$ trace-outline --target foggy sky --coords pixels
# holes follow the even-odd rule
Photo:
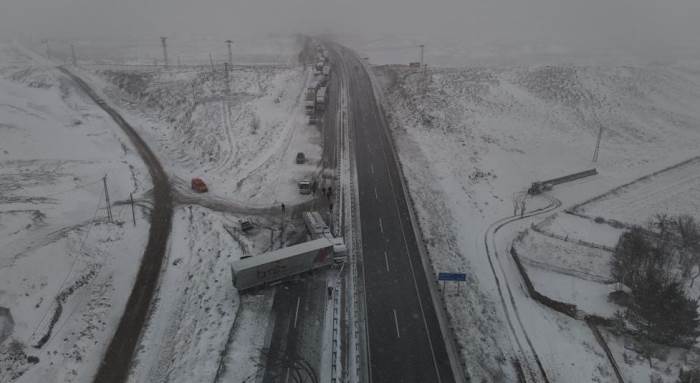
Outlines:
[[[700,0],[392,0],[0,0],[0,39],[15,38],[20,32],[36,38],[51,37],[60,38],[121,37],[204,34],[253,36],[259,34],[302,32],[307,33],[322,32],[349,33],[368,36],[390,33],[457,40],[467,43],[513,43],[529,41],[554,42],[583,47],[619,47],[623,49],[652,48],[670,44],[697,44],[700,40]]]

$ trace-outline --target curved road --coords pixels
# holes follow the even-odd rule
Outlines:
[[[69,77],[95,102],[112,118],[128,137],[148,168],[153,185],[153,205],[148,240],[134,285],[116,331],[108,347],[94,380],[97,383],[120,383],[126,381],[135,349],[143,326],[145,322],[158,281],[161,266],[166,250],[171,227],[173,211],[173,198],[167,175],[154,153],[135,131],[117,112],[106,104],[89,86],[86,82],[63,67],[58,68]]]
[[[484,244],[487,257],[497,288],[502,307],[517,350],[520,356],[517,360],[516,367],[520,381],[526,381],[525,372],[535,382],[540,382],[550,383],[547,374],[520,316],[506,272],[497,251],[495,236],[499,230],[510,223],[554,211],[561,206],[561,202],[555,198],[550,198],[549,204],[544,207],[529,211],[522,216],[505,217],[491,224],[484,234]],[[537,369],[532,366],[532,359],[536,365]]]

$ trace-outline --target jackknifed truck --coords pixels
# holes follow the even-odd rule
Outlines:
[[[346,250],[342,238],[335,238],[323,236],[317,239],[272,251],[267,253],[235,261],[231,265],[233,284],[239,291],[281,280],[285,278],[337,263],[336,258],[344,259]]]

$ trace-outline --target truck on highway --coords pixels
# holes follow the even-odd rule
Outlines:
[[[323,219],[321,215],[318,211],[308,211],[302,213],[303,219],[308,232],[312,239],[317,239],[322,237],[330,233],[330,229]]]
[[[315,104],[316,110],[321,111],[325,110],[326,100],[326,93],[327,89],[325,86],[319,88],[316,93],[316,102]]]
[[[333,264],[336,256],[343,257],[344,246],[341,238],[334,240],[324,237],[318,239],[287,247],[256,256],[232,262],[231,267],[234,286],[240,291],[280,280],[295,275]]]
[[[327,82],[330,76],[330,66],[326,65],[323,68],[323,72],[324,80]]]
[[[316,87],[314,86],[312,87],[308,87],[306,90],[304,102],[305,111],[307,115],[312,115],[315,113],[316,93]]]

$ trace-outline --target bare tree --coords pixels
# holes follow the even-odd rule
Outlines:
[[[527,191],[520,191],[513,194],[514,216],[520,215],[521,217],[524,216],[528,195]]]

